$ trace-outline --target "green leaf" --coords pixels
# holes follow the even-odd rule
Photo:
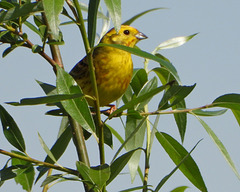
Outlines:
[[[225,94],[227,95],[223,95],[214,100],[212,104],[213,104],[213,107],[222,107],[240,111],[240,94]]]
[[[59,36],[60,36],[59,31],[59,25],[60,23],[59,16],[62,11],[64,3],[64,0],[53,0],[55,1],[49,0],[43,0],[44,13],[45,13],[49,28],[50,28],[50,31],[53,36],[56,41],[57,39],[57,41],[61,39]]]
[[[194,110],[192,111],[195,115],[200,116],[216,116],[224,114],[228,109],[216,110],[212,111],[214,110],[211,111],[207,110],[203,110],[199,109],[198,110]]]
[[[3,54],[2,55],[3,59],[5,57],[16,48],[19,47],[15,45],[11,45],[11,46],[4,50]]]
[[[232,112],[234,115],[240,127],[240,111],[238,110],[232,110]]]
[[[11,3],[6,1],[1,1],[0,4],[0,8],[4,9],[8,9],[7,10],[14,7],[14,4]]]
[[[173,80],[177,81],[174,77],[166,68],[162,67],[158,67],[151,70],[156,73],[159,79],[162,83],[163,84],[165,84],[169,82],[169,81],[173,81]],[[161,54],[156,54],[157,57],[161,57],[159,55]]]
[[[57,182],[70,181],[79,181],[81,180],[77,177],[63,177],[64,174],[56,174],[48,176],[47,177],[42,183],[41,186],[42,187],[51,183],[57,180],[60,180]],[[55,184],[58,182],[53,183]]]
[[[153,78],[145,83],[137,95],[137,97],[139,97],[146,94],[147,93],[157,88],[158,82],[156,77],[153,77]],[[148,99],[145,100],[140,103],[139,104],[137,107],[139,109],[145,108],[144,107],[145,105],[149,103],[149,102],[152,98],[154,95],[153,96],[148,98]]]
[[[132,108],[136,105],[150,98],[159,93],[168,87],[168,85],[169,85],[171,84],[168,84],[158,87],[157,88],[150,91],[145,94],[135,98],[130,101],[121,107],[119,108],[110,115],[109,118],[113,117],[114,115],[118,114],[127,109],[131,109]]]
[[[53,175],[47,176],[47,177],[42,183],[40,187],[42,187],[51,183],[59,179],[60,177],[61,179],[62,174],[56,174],[58,175]]]
[[[28,3],[24,3],[24,4],[20,6],[16,4],[14,5],[16,6],[9,9],[6,11],[2,11],[0,14],[0,23],[4,23],[5,22],[10,21],[19,17],[29,16],[29,15],[34,13],[43,11],[43,8],[41,0],[40,2]]]
[[[199,143],[201,140],[191,149],[191,150],[181,161],[172,171],[161,180],[154,191],[154,192],[158,192],[161,188],[166,182],[179,168],[182,164],[190,155]]]
[[[115,177],[119,175],[119,174],[125,166],[127,164],[134,153],[136,151],[140,149],[135,149],[133,150],[128,152],[124,154],[119,157],[114,161],[111,163],[110,168],[110,173],[111,171],[110,177],[107,182],[107,185],[115,179]]]
[[[188,188],[190,187],[185,186],[181,186],[179,187],[178,187],[172,190],[171,192],[183,192]]]
[[[140,189],[144,189],[150,186],[151,185],[146,185],[148,186],[140,186],[131,188],[124,190],[118,191],[120,192],[124,192],[137,191],[138,190],[139,192]]]
[[[112,133],[109,127],[111,127],[109,125],[105,124],[104,125],[104,143],[107,144],[111,149],[113,146],[113,144]]]
[[[4,182],[5,181],[13,178],[17,176],[17,173],[16,175],[15,170],[19,168],[20,167],[14,166],[7,167],[7,163],[0,171],[0,182]]]
[[[69,100],[63,101],[61,101],[62,104],[64,108],[69,114],[72,118],[76,120],[81,126],[89,132],[95,132],[95,125],[90,111],[87,102],[85,98],[78,98]],[[71,75],[70,75],[61,68],[57,66],[57,89],[59,94],[82,94],[82,92],[79,86],[76,86],[76,82],[74,80]]]
[[[145,116],[140,122],[133,132],[129,135],[127,139],[125,139],[125,140],[119,148],[115,154],[112,161],[112,163],[121,151],[126,145],[131,138],[134,137],[134,136],[139,130],[145,122],[147,118],[147,116]]]
[[[136,119],[131,116],[127,116],[127,118],[125,130],[125,141],[129,138],[131,137],[125,145],[126,150],[129,151],[142,147],[145,135],[146,127],[146,119],[143,123],[142,120],[140,120]],[[132,156],[128,163],[129,168],[131,177],[131,181],[133,182],[136,176],[137,170],[139,164],[141,153],[141,151],[136,151]],[[135,131],[138,127],[138,131],[137,132]]]
[[[82,162],[78,161],[77,160],[76,165],[77,169],[79,172],[81,176],[84,180],[85,183],[87,181],[88,184],[94,185],[94,183],[89,174],[90,174],[90,167],[89,167]]]
[[[36,80],[37,82],[41,87],[47,96],[48,95],[56,95],[57,93],[57,91],[56,86],[49,84]]]
[[[223,144],[217,136],[209,126],[201,119],[193,113],[192,113],[198,120],[202,125],[213,141],[217,146],[220,151],[231,168],[235,174],[238,178],[239,180],[240,178],[240,176],[227,150]]]
[[[17,177],[16,175],[15,179],[16,183],[17,183],[21,184],[23,189],[27,191],[31,191],[33,185],[35,172],[34,171],[33,165],[29,162],[20,159],[14,158],[12,158],[12,165],[24,165],[25,167],[26,168],[16,170]],[[23,155],[22,153],[16,152],[15,153],[22,155]]]
[[[36,105],[45,104],[54,103],[66,100],[74,99],[76,98],[83,97],[83,94],[81,93],[73,94],[69,93],[71,94],[65,94],[53,95],[40,97],[32,98],[25,98],[20,100],[20,102],[7,102],[7,104],[8,104],[16,106],[32,105]]]
[[[121,0],[104,0],[105,3],[109,12],[114,26],[117,32],[118,31],[119,31],[121,27]]]
[[[173,106],[177,104],[185,98],[194,88],[196,84],[192,85],[194,86],[184,86],[174,85],[169,88],[165,93],[160,103],[158,108],[159,110],[163,110]],[[167,102],[170,101],[170,104]]]
[[[182,161],[188,154],[188,153],[184,147],[168,134],[162,132],[158,132],[157,131],[156,136],[159,142],[172,160],[176,165],[182,163],[179,168],[184,175],[188,178],[190,182],[200,190],[203,192],[207,192],[207,189],[204,182],[198,167],[194,160],[193,159],[190,155],[182,162]]]
[[[123,139],[116,130],[109,126],[109,128],[114,136],[115,136],[122,145],[124,148],[124,140]],[[144,179],[144,178],[143,174],[139,166],[138,167],[138,172],[140,179],[141,177],[142,183]],[[119,153],[121,150],[120,148]],[[116,158],[116,155],[115,156]]]
[[[187,114],[185,113],[174,113],[174,118],[178,128],[182,142],[184,141],[185,131],[186,133],[187,118]],[[162,83],[164,84],[170,81],[174,81],[175,80],[174,76],[170,73],[165,68],[161,67],[162,68],[155,68],[151,71],[154,71],[157,75]],[[177,100],[175,100],[175,101],[176,104],[172,106],[172,109],[184,108],[185,110],[186,106],[184,98],[183,100],[178,103],[176,103]],[[167,61],[168,61],[168,59],[161,55],[159,54],[155,54],[159,57]],[[165,101],[165,104],[168,105],[167,101]],[[178,85],[178,83],[176,82],[174,83]],[[180,98],[178,98],[178,101],[179,101]],[[171,100],[172,102],[174,101],[172,100]],[[171,106],[170,104],[169,108]],[[166,96],[165,94],[164,96]]]
[[[40,143],[42,146],[42,147],[44,150],[54,163],[58,162],[57,161],[52,153],[49,149],[44,141],[39,133],[38,134],[38,138],[39,136]]]
[[[166,8],[152,8],[154,9],[150,9],[142,12],[136,15],[123,23],[123,25],[131,25],[135,20],[144,15],[148,13],[156,10],[164,9]]]
[[[72,137],[71,127],[70,129],[69,125],[59,136],[57,140],[52,147],[51,150],[50,150],[56,161],[62,156],[68,145]],[[48,170],[49,169],[44,167],[39,170],[40,171],[36,180],[36,182],[48,171]],[[45,162],[50,163],[54,163],[54,161],[48,156],[47,156],[44,161]]]
[[[180,79],[175,68],[171,63],[156,56],[152,54],[141,50],[136,48],[133,48],[117,44],[107,44],[101,43],[96,47],[108,46],[120,49],[128,52],[135,55],[148,59],[155,61],[159,63],[167,69],[175,78],[179,83],[180,81]]]
[[[175,48],[180,46],[184,44],[190,40],[199,33],[195,33],[195,34],[187,36],[176,37],[163,42],[157,46],[157,47],[153,52],[154,55],[158,50],[166,49]]]
[[[100,1],[101,0],[91,0],[89,1],[88,16],[88,38],[90,45],[90,47],[93,47],[95,42],[96,32],[97,19],[98,9]]]
[[[136,95],[137,95],[143,86],[147,81],[148,79],[147,73],[145,69],[134,69],[132,78],[131,83],[130,83],[133,90]]]
[[[144,117],[142,116],[141,116],[140,112],[132,109],[129,109],[127,113],[127,116],[129,116],[134,119],[141,119]]]
[[[102,189],[104,185],[105,185],[108,180],[110,176],[110,169],[109,165],[105,164],[104,165],[100,165],[95,167],[91,167],[89,171],[89,175],[93,181],[95,185],[96,184],[100,190],[101,189]]]
[[[42,47],[36,44],[37,45],[33,45],[32,50],[33,53],[38,53],[42,51],[44,49]]]
[[[27,21],[24,22],[24,23],[27,27],[40,36],[41,40],[43,37],[43,36],[41,32],[31,23]]]
[[[131,86],[128,86],[127,90],[125,92],[122,96],[122,97],[118,99],[116,103],[116,106],[118,109],[121,99],[125,105],[126,104],[130,101],[132,100],[133,96],[133,92]]]
[[[0,105],[0,117],[2,124],[4,134],[9,143],[11,144],[19,150],[23,152],[25,152],[26,149],[24,140],[20,130],[17,125],[16,123],[9,113]]]

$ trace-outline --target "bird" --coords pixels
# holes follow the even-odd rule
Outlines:
[[[92,55],[93,59],[93,65],[95,69],[95,73],[98,92],[99,99],[99,103],[101,107],[106,106],[111,106],[111,103],[121,97],[129,86],[132,77],[133,69],[133,64],[132,59],[130,53],[120,49],[115,48],[108,46],[95,47]],[[130,47],[133,47],[141,40],[148,38],[147,36],[133,27],[128,25],[121,25],[120,31],[116,31],[114,27],[104,35],[100,41],[100,43],[109,44],[118,44]],[[87,56],[86,56],[81,60],[74,66],[70,72],[70,74],[81,88],[84,94],[84,95],[88,95],[94,98],[93,87],[92,89],[88,61]],[[95,106],[93,100],[87,97],[88,104],[91,106]]]

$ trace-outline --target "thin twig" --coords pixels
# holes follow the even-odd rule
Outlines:
[[[162,111],[146,112],[140,112],[140,115],[145,116],[154,115],[165,114],[169,114],[184,113],[189,113],[195,110],[205,109],[208,108],[213,107],[213,104],[209,104],[207,105],[206,105],[199,107],[188,109],[178,109],[166,111]],[[122,113],[122,115],[126,115],[125,116],[129,114],[127,113]]]
[[[30,157],[25,156],[10,152],[0,149],[0,153],[10,157],[19,159],[27,161],[35,164],[36,165],[50,168],[61,171],[74,175],[79,177],[79,172],[75,170],[68,168],[67,168],[60,166],[45,162],[40,161],[32,158]]]

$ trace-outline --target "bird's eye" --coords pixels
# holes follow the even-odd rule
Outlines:
[[[127,35],[131,34],[130,33],[130,31],[128,30],[124,30],[124,34]]]

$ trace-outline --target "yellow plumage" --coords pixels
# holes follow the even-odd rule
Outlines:
[[[98,90],[100,106],[107,106],[112,102],[118,99],[126,90],[131,80],[133,69],[131,54],[125,51],[111,47],[103,46],[95,49],[93,53],[93,64],[95,68],[96,79]],[[118,33],[116,32],[114,28],[104,35],[100,42],[107,44],[119,44],[131,47],[134,47],[137,42],[142,39],[146,39],[148,37],[136,29],[130,26],[122,25]],[[88,95],[93,96],[93,92],[92,90],[87,59],[85,56],[81,61],[76,64],[70,73],[82,89],[84,94]],[[88,100],[89,105],[93,105],[93,101]]]

